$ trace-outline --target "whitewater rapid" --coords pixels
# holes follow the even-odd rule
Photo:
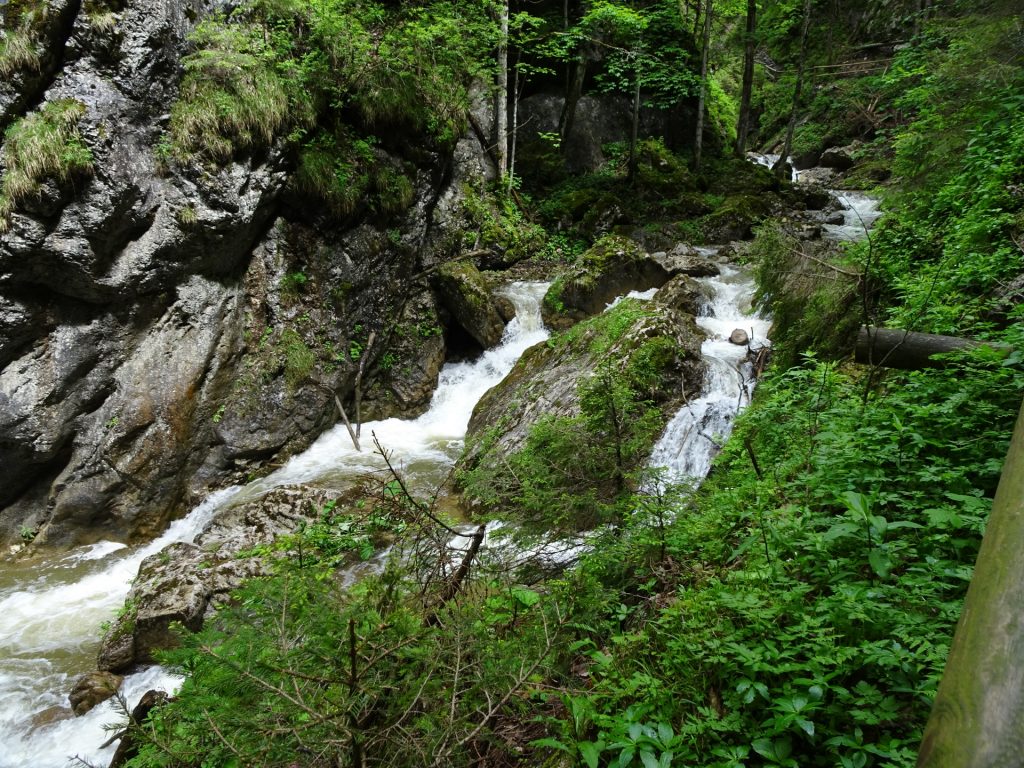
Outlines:
[[[754,310],[751,304],[754,288],[753,277],[745,270],[732,264],[720,263],[720,275],[698,280],[709,289],[710,297],[696,318],[698,324],[707,334],[701,349],[706,368],[703,393],[685,404],[668,423],[652,452],[650,467],[664,469],[663,482],[697,482],[707,474],[715,456],[730,433],[737,413],[749,403],[755,381],[755,373],[750,353],[768,345],[768,333],[772,322]],[[736,328],[746,331],[749,341],[743,345],[732,344],[728,339]],[[709,249],[706,255],[714,256],[718,249]]]

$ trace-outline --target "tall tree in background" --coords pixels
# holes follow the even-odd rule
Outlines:
[[[711,27],[713,12],[713,0],[706,0],[704,12],[704,23],[702,40],[701,76],[698,103],[695,140],[694,161],[694,169],[700,171],[702,155],[702,145],[704,126],[704,118],[707,84],[708,60],[709,55]]]
[[[497,7],[499,30],[497,70],[497,89],[495,121],[497,172],[499,181],[505,180],[508,170],[508,103],[509,99],[508,78],[509,11],[509,0],[501,0]]]
[[[811,13],[812,0],[805,0],[803,21],[800,44],[799,62],[790,115],[783,147],[779,157],[772,169],[776,175],[782,175],[786,166],[787,160],[791,151],[803,82],[806,56],[806,45]]]
[[[736,154],[741,157],[745,153],[750,124],[751,103],[755,61],[757,0],[747,0],[746,28],[744,46],[744,64],[738,122],[737,127]]]

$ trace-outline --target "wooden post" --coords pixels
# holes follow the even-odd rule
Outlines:
[[[953,640],[950,653],[919,753],[918,768],[992,768],[1021,764],[1024,741],[1024,579],[1021,572],[1021,554],[1024,550],[1024,409],[1022,405],[962,613]]]

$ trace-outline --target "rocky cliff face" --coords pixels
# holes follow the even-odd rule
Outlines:
[[[64,546],[102,538],[136,539],[154,535],[212,485],[246,477],[270,459],[302,448],[335,419],[334,393],[349,394],[364,355],[376,363],[393,328],[387,318],[406,312],[407,299],[423,292],[413,281],[452,241],[446,231],[461,226],[460,188],[485,173],[486,160],[476,140],[460,142],[453,157],[420,153],[412,205],[386,222],[326,223],[287,190],[290,160],[279,146],[217,167],[168,167],[157,152],[181,76],[180,61],[195,21],[219,6],[202,0],[37,0],[4,7],[4,39],[26,34],[38,53],[35,60],[0,62],[14,71],[0,89],[0,125],[14,125],[57,104],[77,104],[76,140],[91,153],[91,173],[44,176],[31,193],[13,202],[0,241],[0,542],[32,537],[40,544]],[[393,410],[414,411],[428,400],[444,346],[409,365],[423,381],[396,385],[405,398]],[[14,162],[7,138],[0,171],[10,175]],[[391,406],[379,397],[378,413]]]

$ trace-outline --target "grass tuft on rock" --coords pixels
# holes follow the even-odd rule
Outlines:
[[[274,70],[272,58],[263,41],[261,31],[254,25],[207,22],[199,25],[193,39],[197,50],[184,59],[185,71],[180,97],[172,109],[171,118],[172,147],[174,156],[183,163],[203,159],[225,163],[238,151],[262,149],[270,145],[289,122],[288,96],[284,83]]]
[[[85,113],[85,105],[75,99],[62,99],[47,103],[38,111],[18,121],[7,129],[2,150],[3,163],[6,169],[0,185],[0,232],[8,230],[10,213],[23,200],[38,195],[45,179],[53,179],[65,182],[75,177],[88,176],[93,172],[93,154],[83,142],[78,129],[78,121]]]
[[[21,28],[0,33],[0,77],[9,78],[19,71],[28,70],[39,70],[41,62],[38,47],[29,29]]]

